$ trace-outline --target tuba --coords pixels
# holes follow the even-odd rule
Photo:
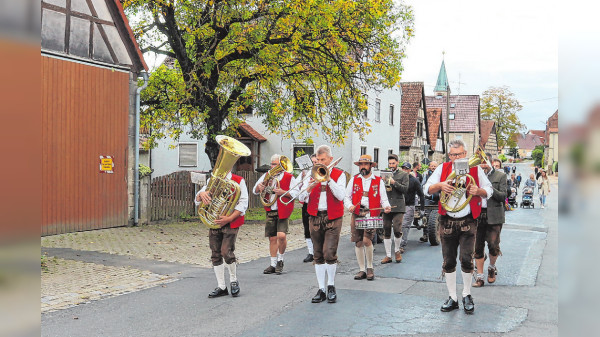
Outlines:
[[[226,178],[227,174],[230,172],[238,158],[242,156],[248,156],[252,153],[247,146],[235,139],[224,135],[218,135],[215,139],[221,147],[207,186],[205,191],[208,192],[212,200],[210,204],[200,204],[198,208],[198,214],[202,222],[209,228],[214,229],[221,227],[214,222],[221,216],[229,216],[233,211],[240,197],[240,186],[236,183]]]
[[[467,195],[467,191],[472,184],[474,184],[474,178],[469,173],[469,169],[478,165],[484,162],[489,163],[484,151],[480,146],[478,148],[474,155],[468,159],[458,159],[454,161],[454,169],[445,181],[455,186],[455,189],[450,195],[442,191],[440,194],[440,202],[443,208],[450,212],[457,212],[465,208],[469,203],[473,195]]]
[[[263,181],[265,188],[260,194],[260,200],[262,204],[266,207],[270,207],[275,203],[277,199],[277,195],[273,191],[275,189],[280,187],[280,182],[274,178],[282,172],[292,173],[293,169],[293,165],[291,161],[288,157],[281,155],[278,163],[280,164],[268,171]]]

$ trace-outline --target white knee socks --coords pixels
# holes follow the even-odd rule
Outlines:
[[[315,264],[315,270],[319,287],[319,288],[324,290],[325,288],[325,283],[326,269],[326,265],[324,264]]]
[[[368,245],[370,246],[365,246],[367,268],[373,268],[373,253],[374,249],[373,245]]]
[[[365,254],[364,247],[356,247],[355,245],[355,251],[357,259],[359,266],[359,270],[361,271],[365,271]]]
[[[236,262],[234,262],[230,264],[227,264],[227,267],[229,271],[230,278],[230,282],[235,282],[237,281],[236,270],[236,266],[237,268]]]
[[[456,280],[456,270],[455,272],[449,273],[445,273],[445,280],[449,295],[454,301],[457,301]]]
[[[400,250],[400,246],[402,238],[398,238],[394,237],[394,240],[395,252],[398,252]]]
[[[213,267],[218,284],[218,287],[223,290],[226,289],[225,281],[225,277],[224,272],[225,265],[223,263],[221,264]]]
[[[392,244],[392,240],[391,238],[389,239],[384,239],[384,245],[386,253],[386,256],[391,258],[391,250]]]
[[[312,255],[314,253],[313,249],[313,245],[312,240],[311,238],[307,238],[306,241],[307,246],[308,250],[308,253]]]
[[[463,297],[467,297],[466,296],[471,294],[471,288],[472,282],[471,284],[472,278],[472,273],[466,273],[461,271],[462,275],[464,288],[463,289],[463,294],[462,292]]]
[[[327,276],[328,280],[327,284],[330,285],[334,285],[335,280],[335,276],[337,267],[337,263],[332,263],[334,264],[325,264],[327,272]]]

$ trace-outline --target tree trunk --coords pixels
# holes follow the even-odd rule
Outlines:
[[[220,146],[216,141],[214,137],[216,136],[214,135],[209,135],[211,134],[207,135],[207,141],[205,147],[205,152],[208,156],[211,164],[211,169],[215,167],[214,166],[220,150]]]

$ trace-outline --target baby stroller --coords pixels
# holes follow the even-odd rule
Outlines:
[[[515,187],[512,187],[511,186],[509,195],[507,199],[509,204],[514,208],[518,206],[518,202],[516,201],[517,191]]]
[[[533,195],[533,189],[530,187],[524,187],[523,192],[522,201],[520,205],[521,208],[527,207],[528,208],[534,208]]]

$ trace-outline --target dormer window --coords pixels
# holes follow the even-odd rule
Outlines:
[[[454,120],[455,118],[455,113],[449,113],[449,118],[450,120]]]
[[[450,108],[455,108],[456,104],[455,103],[451,103]]]

